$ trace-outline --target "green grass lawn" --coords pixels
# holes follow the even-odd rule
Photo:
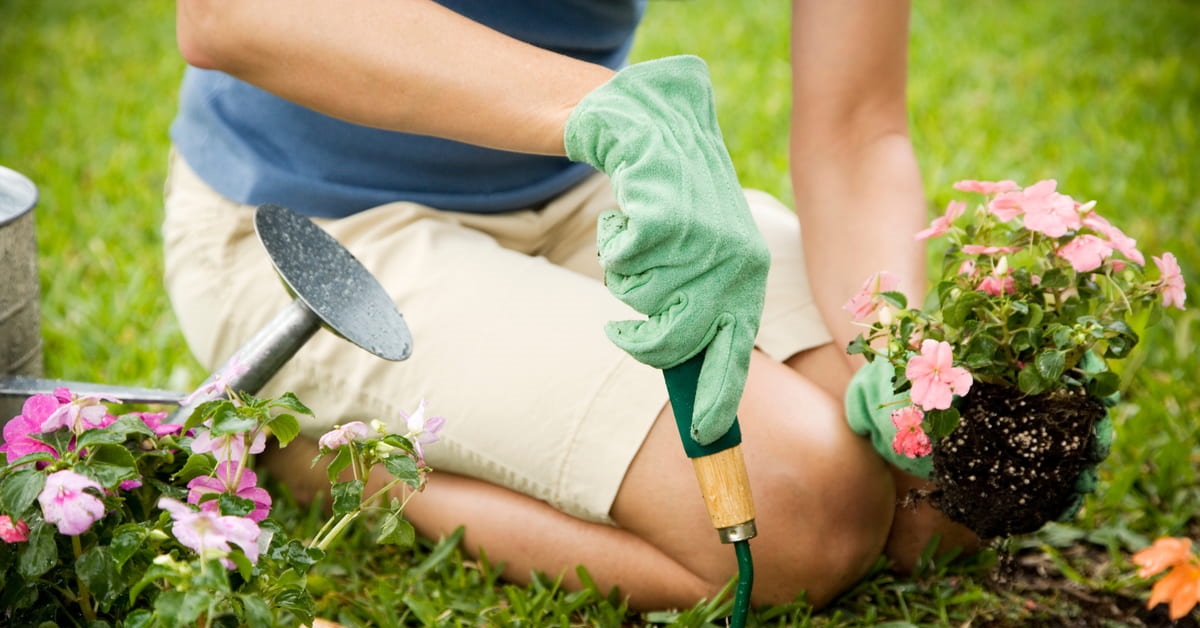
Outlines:
[[[1060,189],[1078,199],[1097,199],[1103,211],[1149,252],[1174,251],[1190,284],[1200,281],[1200,164],[1197,159],[1200,102],[1200,4],[1185,0],[979,1],[925,0],[914,9],[910,82],[912,130],[933,215],[950,200],[950,183],[960,179],[1060,180]],[[160,284],[161,188],[181,62],[174,46],[172,2],[0,0],[0,164],[23,172],[41,188],[37,219],[46,374],[54,377],[186,389],[205,375],[189,355]],[[1138,325],[1144,342],[1122,366],[1123,402],[1114,409],[1117,437],[1112,456],[1102,467],[1102,485],[1076,522],[1011,541],[1018,558],[1044,566],[1055,586],[995,587],[983,573],[990,556],[933,565],[914,578],[897,578],[880,569],[831,608],[816,614],[801,602],[757,611],[762,625],[862,626],[877,625],[1071,625],[1094,600],[1117,595],[1144,599],[1148,587],[1133,576],[1128,554],[1160,534],[1200,536],[1200,419],[1200,359],[1193,347],[1199,319],[1195,308]],[[467,561],[452,540],[413,551],[376,550],[362,533],[310,582],[324,611],[350,624],[387,626],[412,624],[589,625],[720,622],[728,604],[703,604],[677,613],[627,614],[620,601],[596,590],[565,593],[550,579],[520,588],[501,583],[487,561]],[[687,52],[707,58],[718,86],[719,114],[743,183],[789,198],[786,158],[788,96],[787,2],[653,1],[635,52],[638,59]],[[283,502],[280,514],[295,527],[312,526],[313,514]]]

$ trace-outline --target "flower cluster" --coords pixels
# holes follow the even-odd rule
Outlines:
[[[1151,609],[1162,603],[1169,604],[1169,615],[1172,620],[1180,619],[1189,613],[1200,601],[1200,555],[1195,554],[1192,549],[1192,541],[1182,538],[1164,537],[1158,539],[1150,546],[1134,554],[1132,561],[1139,566],[1138,577],[1150,578],[1165,570],[1166,574],[1153,585],[1146,608]]]
[[[336,454],[329,474],[336,499],[333,519],[307,544],[291,538],[269,517],[273,501],[252,469],[253,454],[263,451],[268,430],[284,446],[299,434],[298,414],[312,413],[290,393],[271,400],[225,390],[230,398],[204,402],[182,423],[171,422],[166,412],[113,412],[122,402],[106,396],[76,394],[64,388],[27,398],[20,413],[3,427],[5,464],[0,467],[0,566],[7,578],[0,622],[33,625],[66,617],[143,626],[210,623],[223,616],[245,625],[312,622],[312,603],[302,576],[351,523],[401,483],[420,491],[427,471],[422,446],[436,441],[442,418],[425,419],[425,405],[407,419],[408,435],[389,434],[381,423],[342,443],[322,438],[322,452]],[[378,540],[383,543],[412,543],[414,534],[401,515],[405,501],[387,504]],[[363,499],[363,478],[375,464],[382,464],[394,479],[376,494]],[[355,479],[337,483],[337,474],[353,464]]]
[[[1118,379],[1109,369],[1109,361],[1126,357],[1139,340],[1126,317],[1156,304],[1183,309],[1186,295],[1180,267],[1172,253],[1151,257],[1159,276],[1148,280],[1144,275],[1145,258],[1133,240],[1097,212],[1095,201],[1081,203],[1058,191],[1053,179],[1022,188],[1013,181],[965,181],[955,183],[956,190],[983,195],[983,202],[971,210],[965,202],[956,200],[915,239],[944,241],[946,249],[939,279],[924,308],[909,307],[895,276],[884,270],[870,277],[843,308],[868,329],[850,344],[848,352],[886,360],[895,367],[895,393],[905,393],[912,404],[896,409],[891,418],[898,430],[892,448],[913,459],[931,454],[933,442],[952,432],[959,419],[954,400],[968,394],[975,381],[1009,386],[1031,395],[1066,388],[1082,388],[1092,397],[1103,398],[1116,392]]]

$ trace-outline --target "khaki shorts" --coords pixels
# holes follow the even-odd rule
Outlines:
[[[293,391],[317,416],[304,425],[304,434],[315,438],[336,424],[357,419],[379,419],[405,432],[401,411],[412,412],[424,398],[430,414],[446,417],[441,441],[426,448],[427,461],[434,469],[482,479],[546,501],[557,509],[586,520],[610,523],[609,512],[623,478],[667,396],[661,372],[633,360],[609,342],[602,328],[608,319],[643,318],[610,295],[601,283],[595,244],[596,216],[616,205],[606,177],[596,175],[542,207],[494,215],[446,212],[407,202],[387,204],[338,220],[316,220],[368,268],[392,296],[413,334],[413,355],[403,363],[382,360],[322,329],[268,384],[264,396]],[[173,153],[166,185],[164,237],[167,290],[189,346],[205,368],[216,368],[291,301],[253,232],[253,207],[229,201],[211,190]],[[750,206],[769,243],[773,259],[758,346],[778,361],[831,340],[810,297],[800,244],[799,225],[792,212],[764,192],[747,191]]]

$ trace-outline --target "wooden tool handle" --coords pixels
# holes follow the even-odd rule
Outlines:
[[[713,526],[718,529],[728,528],[745,524],[755,519],[754,505],[741,446],[739,445],[710,455],[691,459]]]

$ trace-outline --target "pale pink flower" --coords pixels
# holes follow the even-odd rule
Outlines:
[[[1143,255],[1136,247],[1136,240],[1128,236],[1118,228],[1093,211],[1082,217],[1082,224],[1105,237],[1110,243],[1113,249],[1119,252],[1128,259],[1140,265],[1145,265],[1145,259]]]
[[[255,508],[246,517],[256,522],[262,521],[268,514],[273,501],[267,491],[257,486],[257,475],[251,470],[242,467],[240,477],[238,473],[239,467],[234,463],[226,461],[218,465],[213,476],[200,476],[193,479],[187,484],[189,491],[187,502],[199,506],[201,510],[216,512],[220,509],[217,499],[200,500],[206,495],[226,493],[254,502]]]
[[[219,557],[227,568],[234,568],[233,562],[223,558],[232,550],[230,543],[239,546],[252,563],[256,562],[259,555],[259,548],[257,543],[261,530],[256,522],[246,517],[222,516],[209,511],[194,511],[187,505],[170,498],[161,497],[157,506],[170,513],[173,520],[172,531],[178,541],[205,559]]]
[[[185,407],[197,402],[209,401],[221,397],[237,378],[249,371],[248,365],[242,363],[239,356],[235,354],[220,371],[216,373],[207,381],[181,401],[180,405]]]
[[[958,274],[967,276],[968,277],[973,277],[976,273],[976,263],[972,260],[968,259],[962,261],[958,270]]]
[[[194,453],[211,453],[218,462],[229,461],[240,463],[244,460],[247,450],[246,439],[250,435],[246,433],[230,434],[214,438],[208,428],[201,428],[196,431],[191,448]],[[265,450],[266,436],[262,430],[256,430],[249,445],[248,454],[255,454],[260,453]]]
[[[107,426],[115,421],[115,417],[110,414],[103,402],[110,402],[119,403],[120,400],[111,396],[99,394],[90,394],[79,396],[74,396],[68,403],[60,405],[46,418],[41,427],[43,432],[50,432],[62,427],[66,427],[77,434],[89,429]]]
[[[1057,181],[1051,179],[1039,182],[1019,192],[1020,198],[1016,201],[1023,213],[1024,226],[1030,230],[1039,232],[1051,237],[1062,237],[1068,230],[1080,228],[1082,224],[1077,203],[1070,197],[1056,192]]]
[[[1161,273],[1158,291],[1162,294],[1164,306],[1174,306],[1182,310],[1186,299],[1185,285],[1178,262],[1172,253],[1166,252],[1161,257],[1155,256],[1151,257]]]
[[[444,426],[445,419],[439,416],[426,418],[426,401],[422,399],[417,410],[411,415],[407,415],[400,411],[405,416],[407,431],[405,437],[412,442],[417,455],[419,464],[424,464],[424,450],[423,445],[433,444],[440,440],[437,434]]]
[[[855,321],[861,321],[874,312],[884,302],[879,293],[893,291],[899,287],[899,278],[887,271],[881,271],[870,276],[860,289],[861,290],[843,305],[843,309],[851,313],[852,317]]]
[[[892,443],[892,447],[896,453],[912,458],[922,457],[932,453],[932,445],[929,437],[922,428],[924,413],[918,408],[914,406],[907,406],[892,413],[891,419],[897,430]]]
[[[19,520],[14,523],[12,519],[7,515],[0,515],[0,540],[6,543],[10,543],[23,542],[28,540],[29,526],[23,521]]]
[[[101,492],[102,486],[94,480],[70,470],[63,469],[47,476],[43,489],[38,498],[45,522],[55,524],[62,535],[73,536],[83,533],[97,520],[104,516],[105,510],[102,501],[84,490],[90,488]]]
[[[1020,251],[1020,247],[998,246],[988,246],[982,245],[968,244],[962,246],[961,250],[964,254],[977,255],[985,255],[1008,254],[1014,253]]]
[[[319,438],[318,444],[321,450],[333,450],[355,441],[366,440],[371,434],[371,427],[360,421],[352,421],[343,425],[339,425]]]
[[[951,201],[945,211],[944,215],[933,220],[930,227],[921,231],[916,234],[915,239],[922,240],[943,235],[948,231],[951,226],[953,221],[963,214],[966,208],[966,203],[961,201]]]
[[[955,394],[964,396],[969,390],[973,381],[970,374],[966,369],[953,366],[952,348],[948,342],[927,339],[922,342],[920,354],[912,357],[906,366],[906,377],[912,382],[911,399],[917,405],[926,410],[949,408]]]
[[[1100,267],[1107,258],[1112,254],[1113,248],[1108,241],[1093,235],[1085,234],[1076,237],[1055,251],[1056,255],[1067,260],[1076,272],[1088,272]]]
[[[974,192],[986,195],[998,194],[1019,189],[1019,185],[1011,180],[1005,180],[997,182],[970,180],[962,180],[953,184],[954,189],[967,192]]]

